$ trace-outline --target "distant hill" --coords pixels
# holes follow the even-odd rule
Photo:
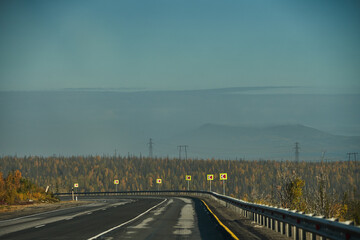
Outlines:
[[[263,127],[233,126],[213,124],[205,124],[182,137],[182,141],[189,145],[189,151],[193,151],[193,155],[204,156],[204,151],[208,151],[208,156],[215,156],[219,158],[256,158],[275,159],[294,160],[294,150],[295,142],[299,142],[300,146],[300,160],[319,160],[323,151],[326,151],[326,158],[331,159],[339,159],[344,160],[347,152],[360,151],[360,136],[356,136],[352,137],[335,135],[321,131],[317,129],[298,124],[290,125],[280,125]]]

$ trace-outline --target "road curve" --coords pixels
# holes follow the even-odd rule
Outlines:
[[[19,240],[28,239],[106,239],[110,240],[115,239],[233,239],[218,223],[210,214],[202,202],[197,199],[179,197],[163,198],[159,197],[153,198],[147,197],[108,197],[103,199],[98,199],[94,204],[25,217],[12,220],[0,221],[0,239],[15,239]]]

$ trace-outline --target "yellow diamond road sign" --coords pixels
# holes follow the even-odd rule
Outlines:
[[[214,180],[214,175],[212,174],[208,174],[207,176],[207,180],[211,181]]]
[[[191,181],[191,175],[186,175],[186,179],[187,181]]]
[[[78,182],[77,184],[76,182],[74,185],[75,188],[78,188],[79,186]]]
[[[114,180],[114,184],[119,184],[119,180]]]
[[[162,179],[157,179],[156,182],[157,184],[161,184],[162,183]]]
[[[220,173],[220,180],[227,180],[227,173]]]

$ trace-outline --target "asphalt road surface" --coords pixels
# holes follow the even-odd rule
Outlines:
[[[0,239],[14,239],[18,240],[27,239],[109,239],[214,239],[218,240],[225,239],[232,239],[228,234],[209,213],[206,208],[200,200],[196,199],[177,197],[164,198],[160,197],[155,198],[147,197],[131,197],[127,198],[123,197],[108,197],[104,198],[96,198],[92,204],[22,217],[9,220],[0,221]]]

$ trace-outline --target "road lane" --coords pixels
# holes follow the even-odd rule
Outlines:
[[[63,220],[69,220],[79,216],[87,214],[104,209],[112,207],[126,204],[132,201],[129,199],[122,199],[124,200],[110,201],[98,201],[90,204],[73,207],[69,208],[54,210],[46,212],[34,214],[26,216],[19,217],[7,220],[0,221],[0,236],[10,233],[19,231],[34,227],[38,228],[47,224]]]
[[[135,239],[139,240],[146,239],[186,239],[190,240],[201,239],[213,240],[232,239],[229,235],[216,221],[209,213],[206,208],[199,199],[194,199],[178,197],[179,198],[171,198],[165,203],[156,209],[149,212],[146,216],[123,227],[115,230],[103,235],[101,239],[110,239],[114,240],[119,239]]]
[[[26,223],[15,222],[9,226],[9,221],[7,222],[8,226],[1,226],[0,231],[1,239],[85,239],[109,228],[109,226],[115,226],[132,218],[144,211],[160,202],[163,199],[157,199],[119,199],[118,202],[111,202],[93,209],[79,212],[78,211],[74,214],[69,214],[61,215],[62,211],[52,213],[48,213],[40,216],[30,217]],[[76,208],[72,209],[68,209],[68,211],[77,210]],[[10,228],[11,234],[7,234]],[[128,204],[119,204],[125,202]],[[44,225],[46,226],[39,227],[39,226]],[[19,219],[22,221],[25,219]]]
[[[33,220],[36,225],[26,229],[1,236],[1,239],[76,239],[183,239],[231,239],[209,214],[199,199],[181,198],[170,198],[164,202],[165,198],[126,197],[119,200],[128,204],[123,205],[113,205],[102,210],[100,206],[97,211],[89,211],[75,217],[52,222],[44,223],[39,220]],[[57,217],[64,217],[57,211]],[[55,217],[50,214],[48,217]]]

